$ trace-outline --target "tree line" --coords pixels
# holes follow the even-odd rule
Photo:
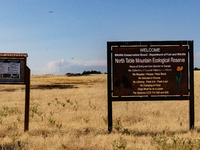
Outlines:
[[[66,73],[66,75],[78,76],[83,75],[96,74],[102,74],[101,71],[92,70],[90,71],[84,71],[81,73]]]

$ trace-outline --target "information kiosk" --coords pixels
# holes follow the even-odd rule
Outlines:
[[[28,55],[25,53],[0,53],[0,84],[21,84],[26,85],[25,100],[25,116],[24,127],[24,131],[27,131],[29,127],[29,109],[30,91],[30,70],[27,66],[27,59]]]

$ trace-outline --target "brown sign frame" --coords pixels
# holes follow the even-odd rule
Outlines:
[[[11,66],[11,70],[13,66],[13,70],[15,70],[14,66],[15,67],[18,69],[20,68],[20,71],[18,70],[19,74],[19,78],[0,78],[0,84],[15,84],[19,85],[21,84],[26,86],[25,91],[25,112],[24,127],[24,131],[28,131],[29,129],[29,114],[30,96],[30,70],[28,66],[27,65],[27,60],[28,54],[24,53],[0,53],[0,60],[2,60],[6,63],[2,65],[6,65],[4,66],[7,67],[10,65],[6,64],[7,62],[11,61],[16,62],[21,64],[15,64],[15,63]]]
[[[117,42],[107,42],[107,74],[108,106],[108,131],[112,132],[112,102],[117,101],[159,101],[166,100],[164,101],[179,100],[189,100],[189,114],[190,122],[189,127],[190,129],[194,127],[194,74],[193,67],[194,69],[193,48],[193,41],[125,41],[119,42],[121,41]],[[177,48],[183,47],[183,46],[188,48],[188,52],[186,57],[182,57],[184,58],[188,58],[187,63],[184,64],[188,65],[183,67],[186,68],[185,72],[187,80],[183,82],[185,82],[187,87],[186,92],[182,93],[172,94],[138,94],[134,95],[130,94],[114,94],[115,90],[114,88],[116,80],[115,77],[117,72],[114,70],[116,67],[114,64],[114,60],[115,56],[112,54],[114,54],[116,49],[121,50],[125,50],[128,48],[133,49],[131,50],[143,48],[149,49],[148,48],[158,47],[156,48],[163,47],[168,48],[173,47],[173,52]],[[122,63],[127,60],[120,59],[116,61],[118,61]],[[123,64],[120,64],[118,68],[123,67]],[[132,54],[135,52],[133,51],[130,53]],[[177,66],[181,67],[182,66],[178,65]],[[121,81],[123,80],[121,77]],[[119,80],[120,82],[120,77]]]
[[[0,84],[25,84],[25,74],[27,59],[28,55],[25,53],[0,53],[0,61],[19,61],[19,65],[18,67],[20,68],[19,72],[20,72],[18,76],[20,77],[18,78],[0,78]]]

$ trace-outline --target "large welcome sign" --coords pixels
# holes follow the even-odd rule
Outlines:
[[[111,131],[112,129],[112,101],[142,101],[173,100],[189,100],[189,104],[190,128],[194,128],[194,76],[193,67],[194,69],[193,60],[193,41],[127,41],[123,42],[107,42],[107,73],[108,93],[108,130]]]

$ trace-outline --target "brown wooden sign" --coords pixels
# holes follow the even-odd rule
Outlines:
[[[24,127],[24,131],[28,131],[29,129],[29,114],[30,96],[30,70],[26,65],[26,58],[29,56],[25,53],[0,53],[0,84],[24,84],[26,85],[25,92],[25,112]]]
[[[113,96],[125,96],[156,95],[188,95],[188,46],[171,46],[169,47],[114,47],[113,50]]]
[[[160,101],[189,100],[189,117],[190,121],[189,125],[190,129],[194,128],[194,74],[193,41],[115,41],[113,42],[107,42],[107,73],[108,115],[108,131],[112,131],[113,124],[112,121],[112,102],[123,101]]]
[[[23,53],[0,53],[0,83],[7,84],[24,84],[25,80],[25,75],[26,59],[28,56],[27,54]]]

